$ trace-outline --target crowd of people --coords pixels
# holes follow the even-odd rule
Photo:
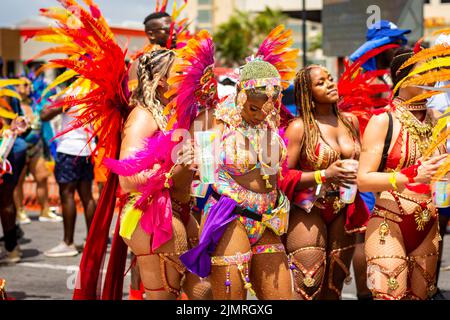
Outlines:
[[[437,283],[450,205],[437,201],[435,176],[447,176],[448,163],[446,127],[439,112],[449,109],[449,93],[438,94],[416,84],[440,87],[447,85],[449,76],[423,82],[417,82],[433,69],[419,42],[413,50],[407,44],[408,30],[399,29],[392,22],[380,21],[367,30],[367,41],[349,57],[346,74],[337,82],[323,65],[308,65],[296,71],[297,50],[291,48],[291,33],[280,25],[268,35],[254,55],[248,58],[224,96],[214,76],[214,43],[208,32],[203,30],[185,39],[175,22],[178,13],[169,16],[164,7],[146,17],[144,24],[150,45],[129,64],[125,60],[113,70],[103,70],[103,80],[93,76],[92,65],[105,66],[105,62],[123,52],[113,40],[99,35],[107,34],[108,28],[97,8],[80,19],[87,35],[91,31],[84,19],[93,19],[105,28],[90,38],[90,46],[97,40],[111,50],[98,57],[87,48],[67,59],[79,63],[73,69],[79,74],[75,81],[41,107],[28,102],[27,80],[17,88],[22,97],[17,113],[28,119],[29,129],[17,137],[8,158],[13,167],[12,174],[3,174],[0,206],[7,260],[17,262],[20,255],[17,243],[16,215],[23,216],[21,182],[28,169],[37,181],[42,220],[59,221],[48,209],[46,185],[50,173],[46,167],[42,124],[60,115],[62,126],[55,151],[55,175],[59,188],[64,228],[64,242],[44,253],[50,258],[79,254],[73,243],[76,212],[74,193],[78,192],[83,205],[88,232],[73,299],[121,299],[127,252],[132,255],[130,299],[180,299],[183,295],[189,300],[245,300],[249,292],[262,300],[341,300],[343,286],[351,281],[350,267],[353,262],[358,299],[401,300],[439,298]],[[110,231],[111,218],[117,206],[119,213],[103,287],[98,285]],[[93,197],[94,161],[108,170],[98,205]],[[293,81],[296,115],[291,114],[282,103],[282,93]],[[441,57],[450,54],[449,36],[444,34],[431,46],[439,46]],[[446,184],[443,196],[449,197]],[[92,160],[101,152],[100,161]]]

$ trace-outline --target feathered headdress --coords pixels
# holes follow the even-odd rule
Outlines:
[[[64,93],[71,92],[69,96],[58,99],[53,103],[52,107],[64,106],[66,108],[80,106],[75,115],[76,119],[69,129],[58,135],[62,135],[71,130],[89,125],[93,125],[94,129],[90,138],[98,137],[98,143],[97,148],[105,147],[105,157],[115,157],[117,153],[117,138],[121,132],[123,119],[127,110],[129,95],[127,87],[127,67],[125,63],[126,51],[121,48],[116,41],[114,35],[102,15],[97,5],[91,0],[82,0],[89,7],[89,11],[73,0],[59,0],[62,6],[45,9],[41,9],[41,15],[54,20],[56,25],[36,34],[33,38],[37,41],[50,42],[60,45],[41,52],[38,56],[54,53],[66,54],[67,58],[51,60],[39,70],[64,67],[69,69],[59,76],[43,91],[42,96],[46,95],[48,91],[62,83],[73,78],[78,79],[54,98],[62,97]]]
[[[286,89],[295,76],[297,65],[297,60],[299,52],[299,49],[295,49],[291,48],[294,42],[291,29],[286,30],[284,25],[279,25],[270,32],[259,48],[259,49],[255,56],[261,56],[263,60],[274,65],[280,74],[282,82],[282,87]]]
[[[68,80],[75,78],[73,83],[54,97],[53,107],[62,106],[66,108],[78,106],[74,121],[69,129],[59,134],[61,135],[71,130],[87,126],[93,127],[90,139],[98,137],[97,148],[104,148],[106,157],[117,157],[120,145],[120,136],[124,120],[128,112],[129,93],[128,88],[128,69],[125,62],[126,52],[117,43],[111,30],[96,4],[91,0],[82,0],[89,7],[89,11],[73,0],[58,0],[62,7],[54,7],[47,9],[42,9],[40,14],[53,20],[55,25],[34,35],[34,40],[53,43],[58,46],[42,51],[40,56],[52,53],[65,54],[66,58],[52,60],[41,68],[38,72],[47,69],[64,67],[68,69],[43,91],[43,97],[51,89]],[[80,286],[74,290],[74,299],[95,299],[100,297],[98,290],[103,287],[98,283],[106,249],[110,226],[114,212],[118,179],[116,175],[110,174],[100,197],[87,240],[80,266],[79,279]],[[122,294],[122,285],[123,277],[115,277],[116,272],[122,274],[126,258],[126,246],[120,238],[114,237],[102,298],[111,299],[120,299]]]
[[[165,114],[170,117],[166,134],[161,133],[146,139],[143,149],[132,157],[123,160],[105,159],[105,164],[115,173],[125,176],[130,176],[145,170],[152,170],[147,183],[141,187],[143,204],[149,196],[160,189],[169,187],[171,170],[175,167],[171,157],[171,151],[180,140],[173,138],[176,129],[189,129],[191,122],[197,115],[200,108],[213,108],[217,103],[217,83],[215,79],[213,70],[214,62],[214,47],[211,37],[207,31],[200,31],[194,38],[188,41],[187,46],[177,52],[177,59],[171,70],[178,75],[171,77],[167,80],[170,86],[165,95],[172,100],[165,108]],[[138,206],[142,203],[138,200]]]
[[[165,115],[173,114],[169,120],[167,129],[171,130],[177,121],[177,128],[181,128],[188,129],[191,122],[197,116],[199,109],[208,109],[213,108],[218,104],[217,85],[217,81],[214,75],[214,66],[215,62],[214,57],[215,49],[214,44],[210,35],[206,30],[203,30],[189,40],[186,46],[177,52],[177,61],[172,70],[179,75],[168,78],[169,89],[165,95],[168,99],[172,98],[171,102],[167,105],[164,111]],[[176,110],[175,114],[170,110]]]
[[[26,83],[24,79],[0,79],[0,117],[7,119],[13,119],[17,117],[17,115],[12,108],[8,102],[4,97],[17,98],[15,99],[21,100],[21,97],[19,93],[13,89],[9,87]]]
[[[428,92],[417,96],[405,102],[406,104],[424,100],[446,91],[448,92],[450,85],[445,85],[441,88],[427,86],[431,83],[450,81],[450,43],[444,43],[435,45],[430,48],[418,51],[399,68],[402,69],[414,64],[421,63],[418,67],[414,68],[404,79],[402,79],[394,89],[395,92],[402,88],[409,86],[418,86],[428,90]],[[440,117],[433,129],[430,145],[425,151],[423,155],[424,158],[430,157],[439,147],[446,143],[450,134],[450,130],[448,127],[448,123],[450,112],[450,106],[448,106],[443,116]],[[446,175],[450,169],[450,159],[448,156],[436,174],[435,179],[440,179]],[[441,35],[446,35],[450,34],[450,29],[436,30],[432,36]]]
[[[362,66],[368,61],[374,57],[387,50],[399,47],[397,44],[390,44],[370,50],[351,64],[345,60],[345,69],[338,82],[338,88],[340,99],[338,106],[341,111],[350,112],[358,117],[361,133],[364,133],[366,125],[372,115],[384,111],[381,107],[388,105],[390,100],[389,98],[391,89],[390,85],[377,83],[377,78],[389,74],[389,70],[375,70],[363,72]]]
[[[265,61],[272,64],[276,68],[280,75],[281,79],[281,85],[283,89],[287,89],[295,76],[297,67],[297,61],[299,53],[299,49],[294,49],[291,47],[294,42],[291,29],[286,30],[284,25],[279,25],[270,32],[260,46],[255,56],[260,57]],[[293,116],[286,107],[280,101],[279,105],[280,109],[279,113],[281,118],[280,125],[281,127],[285,127],[292,118],[293,120]]]

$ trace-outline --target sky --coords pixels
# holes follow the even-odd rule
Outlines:
[[[156,1],[154,0],[93,0],[99,5],[100,9],[107,20],[113,24],[121,24],[125,22],[131,22],[142,23],[145,17],[154,10]],[[40,8],[55,6],[59,6],[56,0],[1,0],[0,17],[0,27],[10,27],[26,19],[38,17]],[[171,11],[173,0],[169,0],[169,13]],[[77,1],[82,4],[82,0]]]

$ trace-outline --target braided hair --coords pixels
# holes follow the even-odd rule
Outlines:
[[[165,76],[167,75],[175,59],[175,54],[172,50],[156,50],[149,53],[145,53],[140,57],[137,72],[138,82],[138,86],[131,96],[130,105],[135,106],[139,105],[143,107],[151,110],[154,108],[158,109],[161,108],[159,93],[157,89],[159,81]]]
[[[302,118],[304,126],[304,134],[302,138],[302,150],[304,150],[307,158],[310,162],[314,163],[318,161],[318,157],[316,154],[316,146],[321,135],[320,130],[315,120],[314,109],[314,99],[312,89],[311,70],[315,68],[324,68],[319,65],[310,65],[301,69],[297,74],[294,83],[294,89],[295,103],[297,108],[297,112]],[[359,136],[355,127],[351,124],[349,120],[344,117],[338,109],[337,104],[333,104],[332,108],[333,112],[349,131],[353,137],[355,141],[359,141]]]

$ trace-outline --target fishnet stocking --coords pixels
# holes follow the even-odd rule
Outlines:
[[[211,285],[208,279],[201,279],[196,275],[187,271],[185,281],[182,288],[190,300],[212,300],[212,296]],[[191,215],[190,219],[186,226],[186,230],[189,250],[190,249],[198,245],[198,241],[199,227],[198,223],[195,218]]]
[[[240,273],[236,265],[226,266],[222,266],[212,265],[211,268],[210,280],[213,298],[216,300],[245,300],[247,295],[247,291],[244,286]],[[232,256],[239,252],[244,253],[250,251],[250,245],[245,228],[241,223],[235,220],[228,225],[213,254],[213,256]],[[231,284],[229,293],[227,292],[225,282],[227,279],[227,270],[229,270],[228,278]]]
[[[321,299],[330,300],[340,299],[344,281],[347,285],[351,282],[351,278],[349,270],[355,246],[356,238],[356,234],[347,234],[344,229],[346,217],[341,211],[336,218],[328,227],[327,266],[325,279],[327,279],[327,286],[322,289]]]
[[[326,227],[320,215],[320,212],[316,207],[308,214],[297,207],[291,208],[288,234],[286,238],[286,248],[290,258],[291,268],[295,268],[293,273],[294,277],[294,288],[297,294],[296,298],[300,299],[311,300],[317,297],[321,289],[324,277],[326,261]]]
[[[439,234],[437,228],[437,221],[435,221],[433,227],[420,245],[407,256],[403,243],[403,238],[398,224],[392,221],[381,218],[375,217],[369,221],[366,236],[366,256],[368,260],[368,285],[376,299],[425,299],[434,293],[435,289],[435,270],[438,257]],[[387,223],[389,227],[389,232],[385,237],[384,243],[380,244],[379,237],[379,225],[383,222]]]
[[[259,300],[288,300],[292,299],[292,287],[291,274],[289,269],[287,256],[285,252],[279,252],[275,253],[253,254],[251,262],[251,271],[250,276],[253,287]],[[275,235],[272,231],[267,228],[263,234],[261,239],[257,242],[256,246],[274,244],[281,244],[281,240],[280,237]]]
[[[402,299],[406,295],[407,289],[407,268],[403,268],[406,266],[406,251],[403,245],[403,238],[399,226],[390,220],[385,221],[389,226],[389,232],[385,237],[385,241],[380,245],[379,226],[385,220],[382,218],[374,217],[369,220],[366,232],[366,238],[365,249],[367,260],[368,287],[372,292],[374,299],[387,299],[388,296],[394,299]],[[381,298],[380,294],[386,295]],[[392,278],[390,282],[387,281]]]
[[[150,248],[151,238],[139,225],[134,232],[130,241],[126,240],[127,244],[136,255],[142,282],[144,286],[147,300],[177,299],[177,293],[181,287],[184,271],[184,267],[179,259],[179,255],[188,249],[187,242],[187,237],[185,227],[178,216],[174,214],[172,221],[173,236],[171,240],[160,247],[152,253]]]

